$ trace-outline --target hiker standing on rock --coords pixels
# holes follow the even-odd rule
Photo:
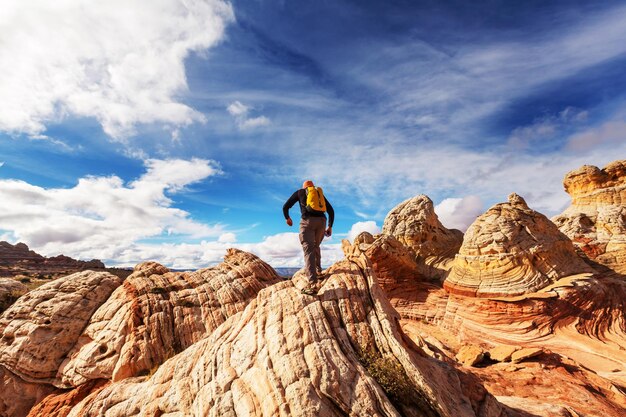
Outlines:
[[[283,207],[283,212],[287,225],[292,226],[293,222],[289,215],[289,209],[297,202],[299,202],[301,214],[300,230],[299,237],[303,248],[305,264],[305,272],[309,281],[308,286],[302,290],[303,293],[312,295],[316,293],[316,285],[322,271],[321,266],[321,253],[320,246],[324,236],[331,236],[334,219],[334,209],[324,195],[321,187],[315,187],[311,180],[308,180],[303,183],[302,188],[294,192],[290,198],[286,201]],[[329,216],[328,223],[328,228],[326,228],[326,210]]]

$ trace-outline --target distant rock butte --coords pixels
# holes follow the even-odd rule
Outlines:
[[[536,292],[564,277],[582,273],[589,273],[593,270],[578,256],[571,241],[545,216],[529,208],[523,198],[513,193],[508,197],[508,202],[495,205],[476,219],[466,232],[461,248],[454,261],[453,266],[444,283],[444,288],[451,293],[477,297],[490,297],[513,296]]]
[[[90,261],[81,261],[62,255],[47,258],[29,249],[27,245],[23,243],[18,243],[14,245],[4,241],[0,241],[0,276],[15,276],[19,275],[50,274],[68,273],[90,269],[104,269],[105,265],[100,261],[95,259]]]
[[[582,255],[621,274],[626,274],[626,159],[609,164],[603,169],[593,166],[586,165],[567,174],[564,180],[564,187],[572,198],[572,203],[563,213],[553,218],[560,230],[572,240]]]

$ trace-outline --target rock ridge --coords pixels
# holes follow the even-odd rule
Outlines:
[[[27,245],[23,243],[18,243],[13,245],[5,241],[0,241],[0,276],[9,277],[23,275],[29,276],[36,275],[49,275],[68,274],[74,272],[91,269],[92,270],[104,269],[105,265],[99,260],[95,259],[88,261],[75,260],[75,259],[62,255],[51,257],[45,257],[29,249]]]

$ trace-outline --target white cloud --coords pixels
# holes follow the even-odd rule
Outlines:
[[[615,120],[606,122],[599,126],[580,133],[576,134],[569,138],[567,145],[567,149],[577,152],[584,152],[599,146],[616,145],[626,142],[626,122],[619,120]]]
[[[523,196],[531,207],[549,216],[560,213],[571,199],[563,190],[562,182],[566,173],[585,164],[602,166],[626,154],[626,141],[613,142],[612,146],[592,148],[586,152],[575,153],[565,150],[555,153],[533,154],[512,151],[506,145],[472,149],[445,142],[433,142],[430,147],[423,144],[389,140],[382,143],[370,143],[358,144],[356,140],[339,140],[337,136],[320,134],[320,155],[305,162],[298,160],[296,165],[287,165],[284,169],[288,172],[299,172],[302,177],[317,178],[316,182],[326,184],[325,189],[331,198],[335,192],[349,197],[358,202],[359,210],[367,212],[383,208],[382,216],[400,201],[418,194],[426,194],[437,201],[443,195],[477,195],[487,204],[505,201],[509,193],[515,192]],[[377,219],[381,216],[370,217]]]
[[[263,126],[266,126],[270,124],[270,120],[267,117],[263,116],[258,116],[260,117],[251,118],[244,120],[240,125],[241,129],[252,129]]]
[[[347,235],[347,239],[352,243],[356,237],[362,232],[368,232],[374,235],[380,233],[381,231],[380,227],[377,225],[375,221],[364,221],[360,222],[357,222],[353,224]]]
[[[0,130],[38,135],[45,131],[46,124],[71,116],[95,117],[109,136],[120,138],[130,135],[137,124],[163,123],[175,126],[185,125],[204,119],[202,115],[178,100],[187,89],[184,60],[193,51],[201,52],[219,42],[228,23],[235,19],[231,5],[221,0],[194,1],[170,0],[152,0],[148,2],[129,2],[124,0],[96,1],[65,0],[51,2],[43,0],[8,0],[3,2],[0,18],[0,63],[0,101],[4,104],[0,116]]]
[[[205,241],[195,244],[133,244],[124,249],[114,261],[116,265],[131,266],[142,261],[155,260],[169,267],[179,269],[193,269],[202,268],[222,261],[227,249],[233,247],[253,253],[274,267],[302,267],[304,263],[302,249],[297,233],[287,232],[265,237],[261,242],[253,243],[235,243],[218,241]],[[322,266],[330,265],[343,258],[343,253],[339,244],[322,242]]]
[[[237,241],[236,234],[231,232],[228,232],[221,234],[218,239],[218,242],[223,243],[233,243]]]
[[[239,129],[242,130],[249,130],[268,125],[271,123],[270,119],[265,116],[252,117],[248,117],[249,112],[252,108],[243,104],[239,101],[234,101],[227,107],[227,111],[233,116]]]
[[[0,238],[15,243],[21,240],[38,252],[49,256],[61,253],[81,259],[100,258],[108,265],[133,266],[140,261],[155,260],[169,267],[181,269],[196,269],[220,262],[228,248],[235,247],[254,253],[275,267],[299,267],[303,265],[303,255],[298,233],[281,233],[265,237],[260,243],[238,243],[236,234],[225,230],[222,225],[209,225],[194,221],[186,211],[173,207],[173,201],[166,195],[182,191],[186,186],[222,173],[215,162],[201,159],[183,160],[145,160],[146,172],[136,180],[126,183],[118,176],[100,177],[92,176],[81,178],[76,186],[67,189],[57,188],[47,189],[16,180],[0,180]],[[322,245],[323,265],[330,265],[343,257],[340,245],[326,238]],[[164,234],[184,238],[214,238],[198,243],[147,243],[142,241],[151,238],[161,238]]]
[[[283,233],[266,237],[262,242],[238,245],[235,246],[255,254],[273,266],[278,267],[302,267],[304,263],[302,248],[297,233]],[[332,243],[333,239],[325,238],[321,246],[322,266],[329,266],[343,258],[343,253],[340,243]]]
[[[483,213],[483,204],[480,197],[471,195],[461,198],[449,198],[445,199],[435,206],[435,210],[441,223],[448,228],[461,230],[465,232],[469,226],[477,217]]]
[[[518,149],[524,149],[539,141],[545,141],[553,139],[559,134],[565,130],[586,121],[588,117],[588,112],[571,107],[568,107],[556,115],[551,115],[540,118],[530,125],[519,127],[513,130],[508,140],[508,144]]]
[[[78,184],[71,188],[55,188],[47,189],[16,180],[0,180],[0,229],[10,232],[16,241],[23,241],[42,253],[48,255],[63,254],[83,258],[115,259],[139,240],[164,234],[194,237],[219,236],[224,233],[223,226],[199,223],[191,219],[186,211],[172,207],[173,202],[165,193],[180,192],[185,186],[221,173],[216,164],[209,160],[194,159],[190,160],[146,160],[147,172],[135,181],[125,184],[118,176],[100,177],[91,176],[79,179]]]
[[[233,116],[245,116],[250,108],[238,101],[236,101],[232,103],[227,107],[227,111]]]

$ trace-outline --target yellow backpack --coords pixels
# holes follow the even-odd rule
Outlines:
[[[306,202],[306,207],[307,211],[322,212],[326,212],[325,197],[324,199],[323,191],[321,187],[306,187],[306,194],[307,197]]]

